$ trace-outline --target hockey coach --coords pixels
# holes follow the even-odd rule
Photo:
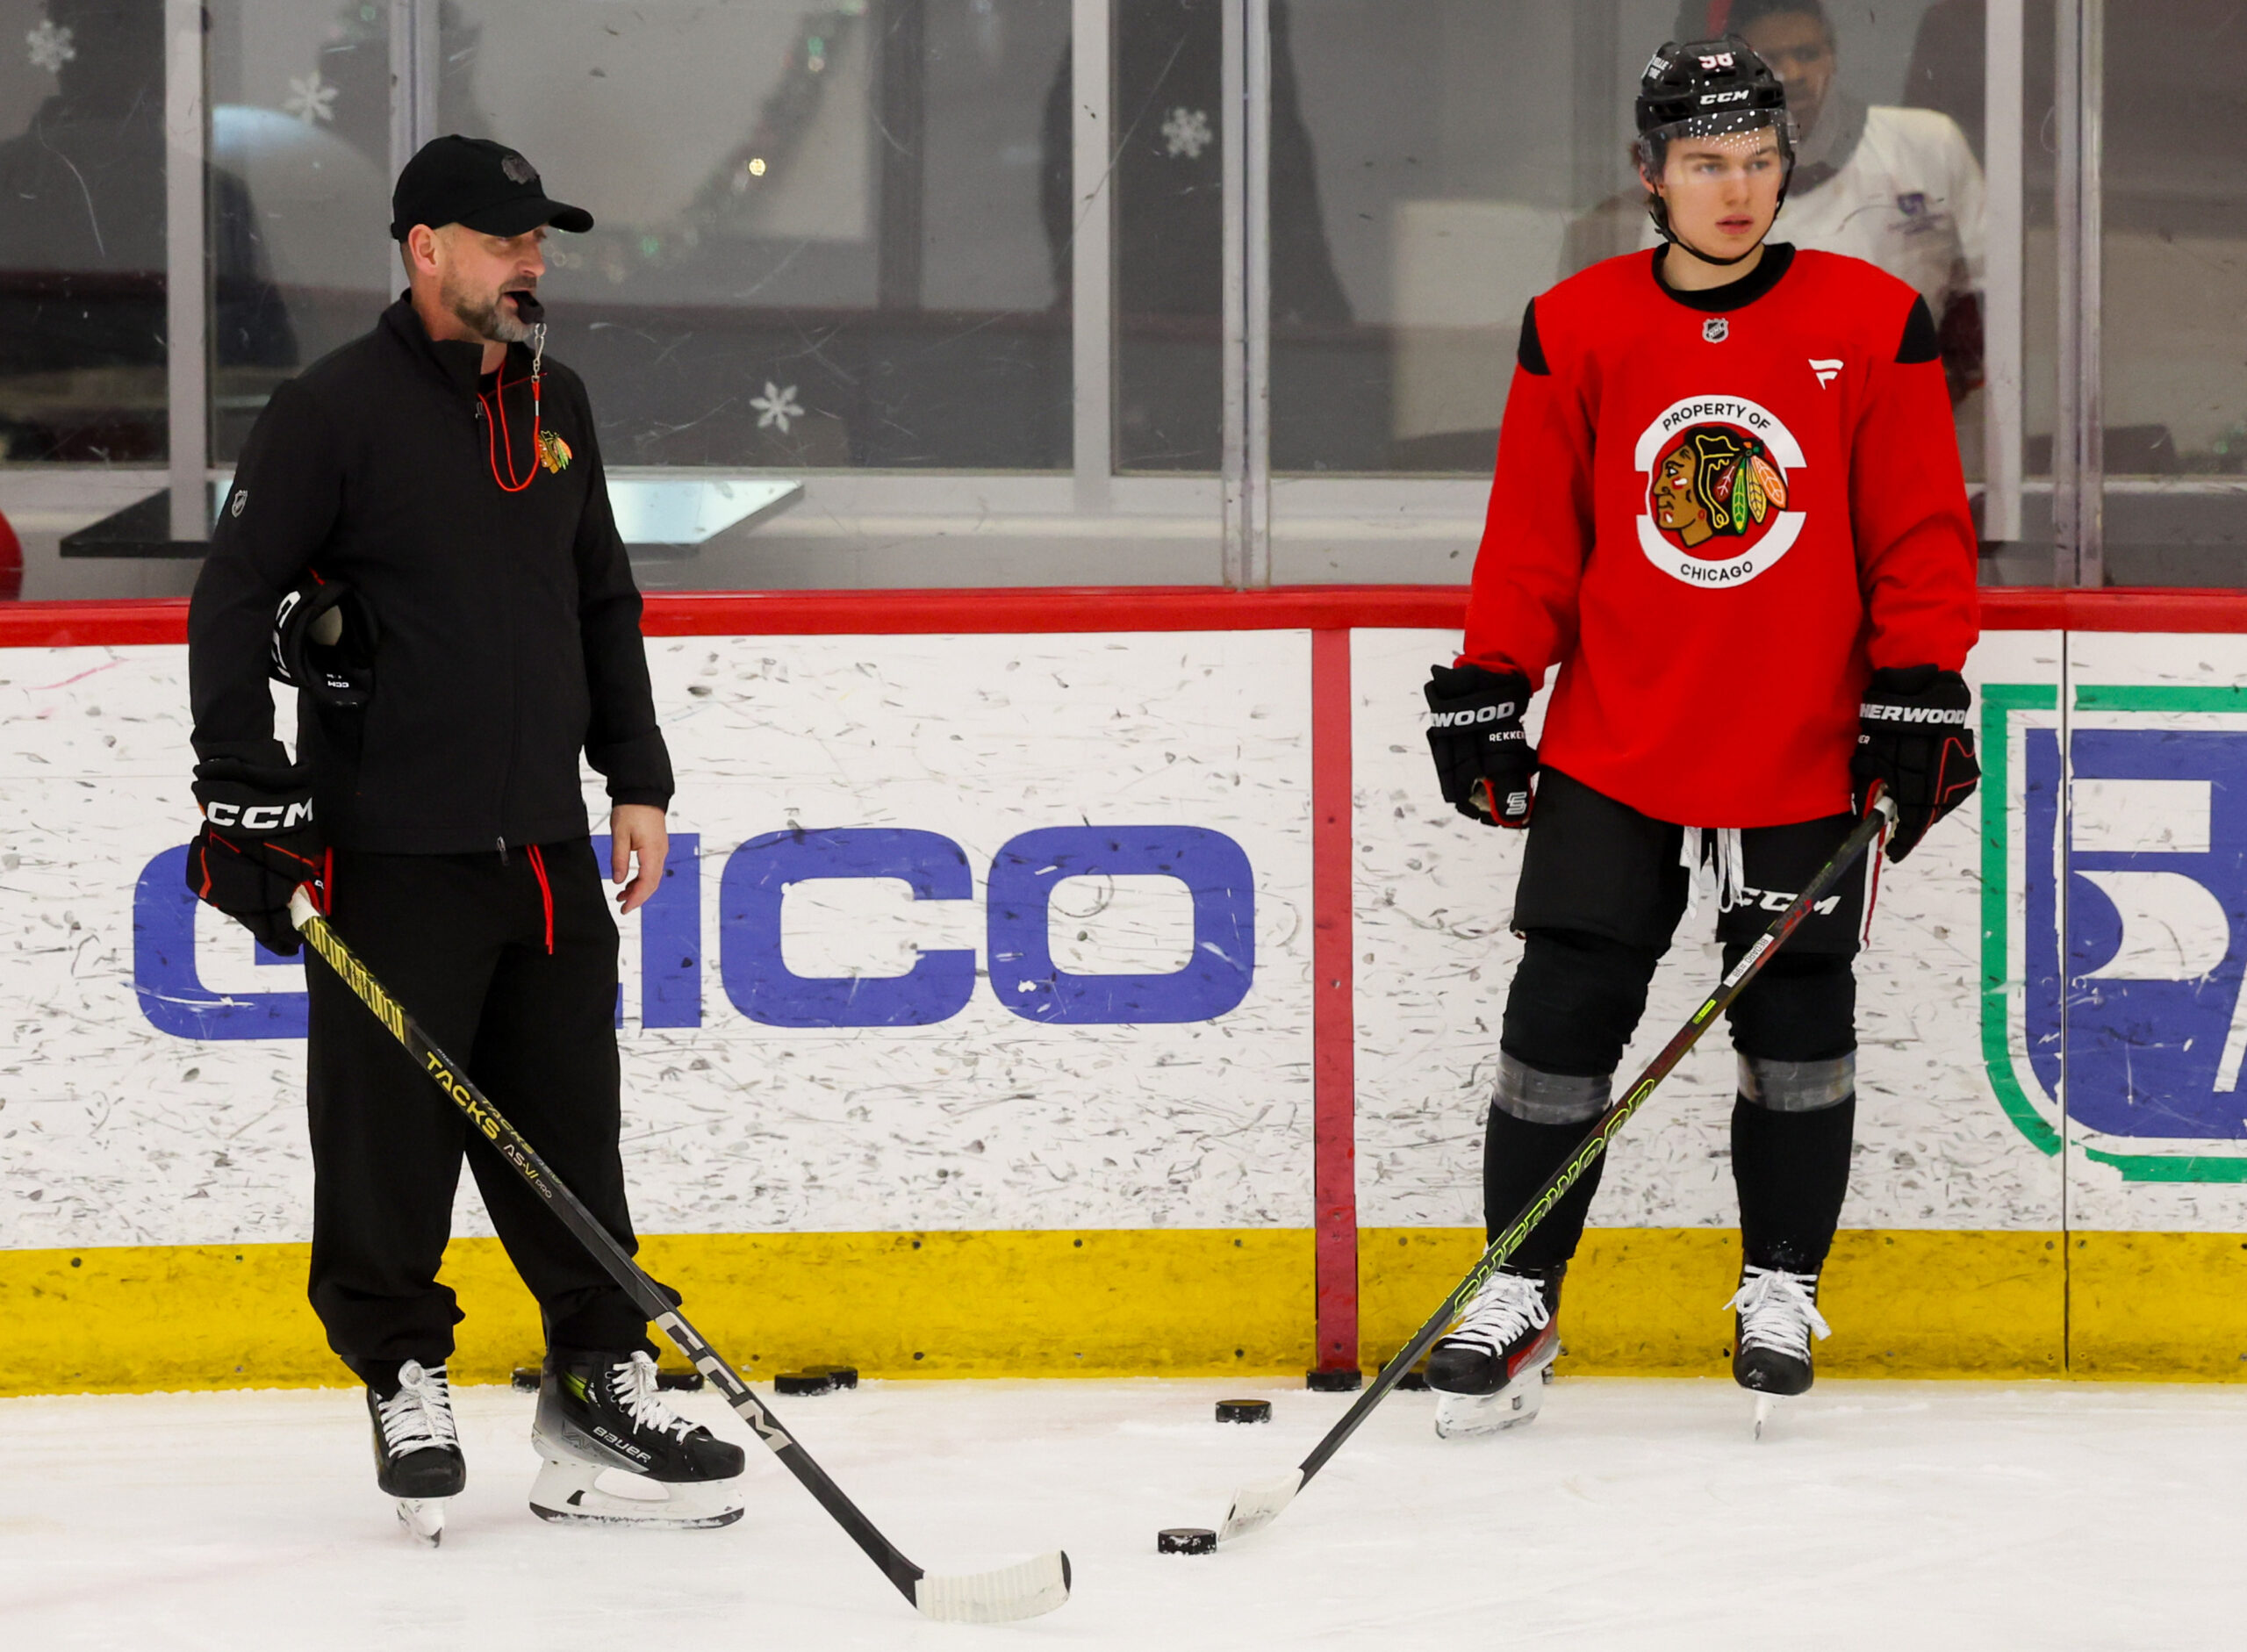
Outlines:
[[[607,778],[616,903],[630,914],[662,879],[672,775],[645,664],[638,593],[612,514],[586,391],[575,373],[548,358],[538,288],[548,227],[583,233],[592,216],[549,198],[529,162],[498,143],[452,136],[426,145],[398,179],[391,225],[410,284],[372,329],[278,388],[251,432],[194,593],[189,628],[196,796],[205,816],[187,870],[195,892],[284,955],[298,950],[286,904],[305,882],[352,948],[474,1077],[621,1242],[634,1246],[619,1148],[618,938],[587,829],[579,756]],[[464,1150],[507,1255],[541,1305],[549,1347],[535,1440],[547,1463],[531,1499],[539,1513],[567,1519],[592,1505],[566,1494],[607,1465],[707,1494],[741,1471],[742,1453],[671,1414],[657,1397],[643,1316],[509,1168],[469,1138],[468,1124],[322,960],[309,955],[308,1116],[315,1181],[310,1296],[332,1348],[367,1386],[379,1483],[427,1538],[465,1477],[444,1374],[460,1312],[437,1277]],[[269,674],[298,689],[295,761],[275,736]],[[650,1498],[635,1512],[703,1526],[739,1513],[706,1496],[694,1513]],[[587,1434],[628,1442],[619,1463],[585,1463]]]

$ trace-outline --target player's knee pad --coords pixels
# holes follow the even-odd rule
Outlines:
[[[1611,1100],[1612,1073],[1590,1076],[1551,1074],[1530,1066],[1502,1050],[1493,1108],[1526,1124],[1556,1125],[1587,1123],[1605,1111]]]
[[[1838,1106],[1853,1097],[1856,1088],[1856,1059],[1854,1052],[1825,1060],[1784,1061],[1738,1052],[1738,1093],[1749,1103],[1777,1113],[1805,1113]]]
[[[1523,958],[1511,983],[1504,1017],[1502,1048],[1518,1063],[1542,1074],[1572,1076],[1612,1075],[1644,1009],[1648,986],[1659,958],[1658,952],[1579,931],[1536,930],[1529,932]]]
[[[1739,1052],[1770,1062],[1826,1062],[1852,1052],[1856,1047],[1854,1019],[1856,985],[1849,957],[1811,953],[1793,956],[1783,952],[1770,960],[1728,1010],[1734,1044]],[[1736,959],[1728,946],[1725,965],[1728,970]]]

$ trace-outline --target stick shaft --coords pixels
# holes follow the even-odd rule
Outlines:
[[[735,1369],[702,1337],[621,1243],[545,1163],[534,1148],[401,1006],[300,893],[291,912],[313,951],[404,1047],[432,1082],[457,1106],[471,1125],[533,1189],[643,1311],[698,1369],[723,1393],[729,1404],[890,1580],[917,1607],[915,1586],[924,1571],[892,1545],[781,1425]]]
[[[1300,1464],[1301,1481],[1307,1484],[1439,1336],[1465,1304],[1519,1246],[1607,1147],[1616,1134],[1799,926],[1832,887],[1887,829],[1892,806],[1877,795],[1870,812],[1856,825],[1834,854],[1740,959],[1619,1098],[1595,1122],[1586,1137],[1511,1223],[1491,1241],[1478,1261],[1411,1340],[1386,1366]]]

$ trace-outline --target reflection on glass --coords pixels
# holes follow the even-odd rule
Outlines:
[[[1220,468],[1222,436],[1223,160],[1220,129],[1224,0],[1125,0],[1114,8],[1114,119],[1119,136],[1115,164],[1114,277],[1116,318],[1116,459],[1119,470],[1211,471]],[[1289,0],[1273,0],[1272,19],[1271,293],[1274,381],[1313,381],[1351,352],[1350,307],[1335,269],[1318,197],[1318,176],[1302,110]],[[1073,208],[1069,195],[1070,65],[1066,57],[1045,101],[1044,219],[1059,278],[1066,284]],[[1274,404],[1274,464],[1309,463],[1320,444],[1317,431],[1368,425],[1358,410],[1341,399],[1289,399],[1295,418]]]
[[[389,23],[386,6],[361,0],[333,6],[293,0],[229,0],[208,7],[209,152],[215,176],[240,180],[241,188],[215,191],[209,210],[215,262],[212,310],[214,368],[212,389],[214,462],[231,463],[276,383],[367,330],[403,278],[388,234],[390,120]]]
[[[1058,468],[1069,456],[1068,316],[1056,298],[1037,199],[1041,100],[1067,40],[1068,0],[847,0],[625,9],[592,0],[459,0],[443,24],[440,126],[513,145],[599,220],[592,233],[549,243],[555,349],[587,377],[612,463],[790,467]]]

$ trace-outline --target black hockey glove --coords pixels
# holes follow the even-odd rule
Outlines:
[[[1898,807],[1899,820],[1886,848],[1892,863],[1904,860],[1932,825],[1971,795],[1980,777],[1970,720],[1971,693],[1959,673],[1921,665],[1875,670],[1864,692],[1858,742],[1851,764],[1853,806],[1862,815],[1870,782],[1879,780]]]
[[[374,657],[380,635],[370,608],[343,582],[309,572],[305,581],[284,595],[277,608],[269,643],[268,673],[280,683],[303,690],[323,709],[350,712],[364,710],[374,690]]]
[[[1522,672],[1494,672],[1477,666],[1450,667],[1437,665],[1425,691],[1432,715],[1427,735],[1444,799],[1471,821],[1517,829],[1527,826],[1532,810],[1535,752],[1528,743],[1521,722],[1532,694],[1527,679]]]
[[[301,940],[287,910],[291,894],[300,884],[312,883],[316,904],[324,905],[328,858],[313,822],[311,793],[301,767],[217,757],[197,765],[194,794],[204,812],[204,825],[189,851],[185,880],[197,896],[244,925],[271,951],[286,957],[297,953]]]

